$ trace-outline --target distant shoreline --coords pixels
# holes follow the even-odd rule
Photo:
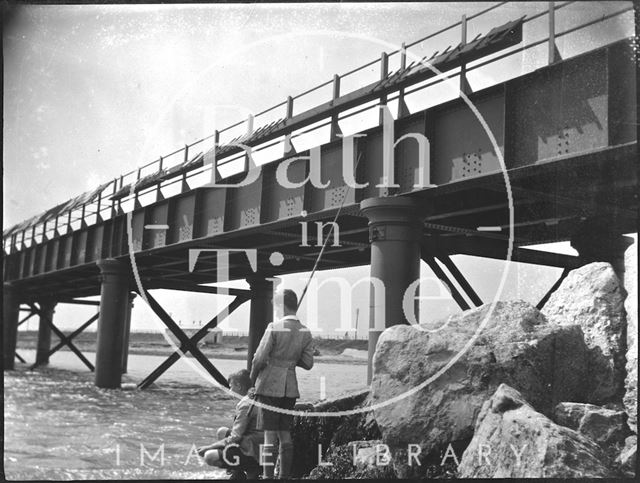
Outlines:
[[[364,340],[334,339],[316,339],[315,341],[319,354],[314,357],[317,363],[356,364],[366,364],[367,360],[361,351],[367,351],[368,341]],[[170,356],[175,351],[174,347],[167,342],[161,333],[131,332],[129,343],[129,354],[134,355]],[[217,344],[204,344],[199,346],[204,355],[212,359],[223,359],[246,360],[248,336],[225,336],[222,342]],[[96,336],[95,332],[81,333],[72,342],[82,351],[96,352]],[[37,331],[20,331],[18,335],[17,348],[35,350],[37,343]],[[341,354],[346,349],[354,349],[362,354],[362,358]],[[53,333],[51,347],[55,346],[59,340]],[[66,346],[59,350],[69,351]]]

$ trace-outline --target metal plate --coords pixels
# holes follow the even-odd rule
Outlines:
[[[362,171],[364,175],[363,183],[369,182],[368,186],[362,189],[362,197],[363,199],[388,195],[388,188],[377,188],[376,185],[383,183],[383,134],[381,129],[378,129],[374,132],[368,132],[366,137],[359,141],[363,144],[362,152],[363,154],[360,162],[362,166]]]
[[[57,262],[59,253],[59,249],[60,241],[58,237],[50,242],[50,248],[47,252],[47,260],[45,270],[47,272],[57,269]]]
[[[230,231],[260,224],[260,217],[263,179],[263,173],[261,173],[256,180],[248,185],[230,188],[226,188],[227,192],[225,219],[225,231]]]
[[[169,201],[165,201],[149,206],[145,209],[146,213],[145,218],[145,225],[168,225]],[[145,249],[166,246],[167,229],[152,229],[143,227],[144,230],[143,235]]]
[[[606,51],[601,50],[597,52],[558,64],[522,80],[509,83],[509,124],[510,132],[508,168],[531,165],[539,161],[591,150],[608,145],[608,108],[607,65]]]
[[[142,251],[143,246],[144,234],[144,230],[146,211],[145,209],[135,211],[132,215],[131,226],[131,243],[134,252]],[[127,232],[125,230],[125,237]]]
[[[195,218],[196,232],[193,238],[199,238],[213,235],[224,232],[225,209],[226,203],[226,188],[199,188],[195,204]]]
[[[321,147],[320,179],[323,184],[329,182],[328,188],[318,188],[309,183],[306,184],[305,198],[307,210],[311,212],[318,212],[332,208],[336,208],[343,204],[343,199],[346,206],[355,202],[356,194],[354,189],[349,189],[345,182],[343,174],[343,165],[342,142],[337,142]],[[352,159],[355,165],[356,160]]]
[[[262,166],[264,182],[262,193],[262,205],[261,218],[263,223],[299,216],[304,208],[304,185],[296,188],[289,188],[281,184],[276,177],[276,170],[278,163],[273,163]],[[291,161],[287,168],[286,175],[286,179],[292,183],[302,183],[308,174],[308,159],[301,158]]]
[[[173,243],[191,240],[194,238],[194,220],[196,193],[194,192],[186,195],[178,197],[175,201],[173,208],[169,210],[169,242]]]
[[[427,116],[433,116],[434,132],[432,143],[431,177],[434,184],[441,185],[455,180],[477,176],[499,171],[500,166],[492,144],[485,130],[474,113],[464,101],[460,100],[444,109],[428,112]],[[504,152],[504,95],[501,93],[479,99],[471,99],[474,105],[482,116],[492,132],[501,151]]]
[[[73,234],[72,261],[71,260],[72,265],[76,265],[85,263],[87,241],[88,231],[85,229]]]
[[[36,264],[35,269],[38,274],[45,272],[46,256],[47,248],[47,243],[45,243],[36,247]]]
[[[69,235],[65,235],[63,239],[61,239],[61,246],[64,246],[63,252],[63,256],[61,257],[62,263],[62,268],[66,268],[71,266],[72,254],[73,242],[73,238],[71,233],[67,234]]]
[[[420,159],[421,154],[425,159],[425,165],[430,162],[430,150],[429,148],[430,140],[426,139],[425,118],[424,113],[422,115],[396,121],[396,125],[394,130],[396,146],[394,150],[395,170],[395,183],[400,185],[399,192],[403,193],[423,188],[414,188],[414,184],[428,184],[429,179],[422,183],[419,173]],[[398,139],[405,135],[412,135],[425,136],[425,143],[424,153],[420,153],[420,146],[418,141],[412,137],[406,138],[398,143]]]
[[[102,225],[97,225],[90,228],[87,243],[87,251],[85,260],[86,262],[97,261],[101,259],[102,253],[103,241],[104,229],[104,225],[100,224]]]

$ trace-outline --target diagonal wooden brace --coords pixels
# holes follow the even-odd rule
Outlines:
[[[81,333],[99,318],[99,313],[97,313],[88,320],[81,326],[73,332],[67,336],[67,340],[71,341],[77,336]],[[47,354],[47,358],[48,358],[67,344],[61,340],[56,346],[49,350]],[[38,366],[34,364],[30,367],[32,369]]]
[[[18,327],[24,323],[29,319],[35,315],[37,315],[33,312],[32,312],[17,323]]]
[[[180,342],[180,348],[177,352],[178,356],[176,358],[175,353],[162,365],[151,374],[156,376],[151,381],[151,376],[147,377],[138,387],[143,388],[149,385],[176,361],[178,360],[183,353],[190,352],[194,357],[216,381],[224,387],[229,388],[228,381],[199,349],[196,344],[195,336],[191,339],[188,337],[169,315],[151,295],[146,289],[145,291],[146,298],[151,308],[173,334]],[[176,359],[172,363],[167,362],[172,358]],[[210,321],[206,326],[210,325],[214,321]],[[204,327],[198,333],[204,332]],[[217,325],[217,316],[214,323]],[[200,338],[204,338],[204,333]],[[165,368],[161,367],[166,364]]]
[[[138,385],[138,389],[145,389],[161,376],[167,370],[176,362],[179,360],[183,353],[189,350],[187,347],[181,344],[180,348],[169,357]],[[218,325],[220,316],[224,311],[224,309],[190,338],[191,341],[195,344],[207,335],[209,329]],[[237,296],[230,304],[227,308],[229,315],[247,300],[245,297]]]
[[[572,269],[568,267],[564,269],[559,278],[542,298],[535,307],[540,311],[545,306],[551,296],[560,286],[569,273]]]
[[[26,363],[26,361],[23,357],[18,354],[18,352],[15,352],[15,358],[16,358],[22,363]]]
[[[95,369],[93,365],[72,342],[71,340],[54,325],[50,318],[33,303],[30,303],[29,305],[33,311],[39,315],[50,326],[52,330],[59,338],[62,344],[65,345],[78,356],[83,363],[93,372]]]
[[[464,298],[457,289],[451,282],[442,269],[437,263],[433,257],[425,253],[423,248],[422,254],[422,258],[428,265],[434,273],[441,281],[447,285],[452,296],[458,305],[464,310],[468,310],[470,307]]]
[[[483,302],[457,267],[453,262],[449,256],[445,254],[438,254],[437,257],[445,266],[458,283],[462,289],[467,295],[472,302],[478,307],[484,304]]]

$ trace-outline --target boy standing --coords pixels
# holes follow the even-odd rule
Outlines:
[[[313,366],[313,350],[311,332],[296,317],[298,302],[295,291],[278,289],[274,295],[274,308],[280,319],[268,325],[253,358],[251,373],[251,379],[254,383],[257,402],[281,409],[294,410],[296,399],[300,397],[295,370],[297,365],[309,371]],[[294,416],[259,407],[257,428],[264,430],[264,445],[261,449],[260,462],[263,466],[263,477],[270,479],[274,476],[276,454],[272,451],[279,439],[280,472],[279,477],[285,479],[290,477],[293,457],[293,445],[290,432]]]

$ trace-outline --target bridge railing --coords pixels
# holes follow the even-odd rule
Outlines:
[[[288,119],[305,110],[306,105],[320,104],[316,99],[332,100],[351,91],[344,88],[351,83],[357,85],[385,78],[411,64],[414,58],[426,58],[435,51],[447,51],[457,43],[464,44],[488,29],[486,24],[498,24],[502,18],[512,19],[518,15],[509,9],[511,2],[499,2],[469,16],[463,15],[459,21],[390,52],[382,52],[380,57],[303,92],[286,100],[151,161],[104,184],[85,201],[88,193],[4,231],[3,242],[5,253],[10,253],[65,233],[112,217],[121,210],[128,213],[138,205],[143,206],[178,193],[185,185],[191,189],[211,181],[211,169],[217,169],[222,179],[246,169],[244,152],[219,157],[214,167],[211,163],[195,163],[180,176],[164,180],[160,177],[156,185],[137,190],[134,185],[145,177],[184,165],[200,157],[213,146],[229,143],[243,134],[255,131],[254,126],[264,126],[276,119]],[[570,16],[563,19],[557,14],[576,1],[550,2],[542,11],[538,5],[518,4],[519,14],[524,8],[534,9],[523,19],[523,43],[468,63],[440,75],[380,98],[340,112],[329,118],[292,131],[285,136],[253,147],[252,154],[258,165],[281,158],[290,141],[299,152],[312,146],[323,144],[337,137],[340,128],[344,134],[351,134],[379,124],[379,106],[387,104],[399,117],[407,113],[402,104],[412,105],[414,112],[419,110],[455,97],[466,90],[466,83],[472,79],[477,90],[521,75],[558,60],[557,39],[574,34],[580,34],[589,27],[600,28],[608,21],[631,12],[630,24],[633,25],[633,7],[615,3],[608,13],[594,11],[591,19],[580,23]],[[602,46],[626,36],[623,32],[615,38],[602,35],[581,35],[582,50],[565,53],[566,58]],[[112,196],[129,185],[134,186],[129,195],[116,199]],[[459,81],[453,89],[446,81],[457,77]],[[440,97],[431,94],[440,87]],[[273,153],[269,156],[260,156],[268,152]]]

